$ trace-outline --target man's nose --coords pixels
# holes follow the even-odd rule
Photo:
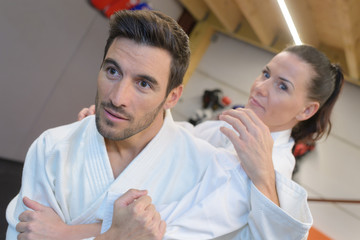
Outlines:
[[[114,83],[112,90],[111,89],[110,99],[113,105],[117,107],[123,106],[124,107],[128,106],[132,96],[133,96],[133,91],[131,81],[128,79],[124,78],[115,84]]]

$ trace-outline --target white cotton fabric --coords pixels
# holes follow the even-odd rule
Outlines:
[[[295,159],[292,153],[292,149],[294,145],[294,141],[291,137],[291,129],[277,132],[270,132],[274,142],[272,155],[274,167],[274,169],[291,180],[292,175],[295,165]],[[204,140],[216,147],[224,148],[235,152],[234,146],[228,138],[220,131],[220,127],[225,127],[233,129],[231,125],[223,121],[217,120],[212,120],[210,121],[206,121],[202,123],[195,126],[187,122],[178,122],[176,123],[185,128],[189,131],[195,136]]]
[[[219,150],[202,140],[193,137],[189,131],[175,124],[168,110],[162,129],[118,177],[114,179],[103,138],[97,131],[94,117],[88,117],[79,122],[46,131],[32,144],[27,155],[24,167],[21,191],[9,204],[6,216],[9,224],[6,240],[16,239],[17,233],[15,229],[20,214],[27,209],[22,202],[22,198],[26,196],[54,209],[57,214],[68,224],[83,224],[103,221],[104,232],[111,221],[113,201],[129,189],[147,189],[155,205],[167,223],[167,232],[164,239],[214,239],[243,239],[242,235],[248,239],[284,239],[301,239],[305,238],[312,223],[312,218],[306,201],[307,197],[304,189],[281,174],[276,173],[276,182],[281,208],[275,205],[259,192],[246,175],[233,152],[223,149]]]

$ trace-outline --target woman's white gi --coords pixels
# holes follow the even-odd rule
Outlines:
[[[282,131],[276,132],[271,133],[274,143],[273,147],[272,156],[274,167],[276,171],[289,178],[292,178],[292,174],[295,166],[295,159],[292,153],[292,149],[294,145],[294,141],[291,137],[291,129]],[[216,147],[226,148],[227,149],[235,152],[233,145],[230,141],[225,135],[220,132],[220,127],[226,127],[232,129],[232,126],[223,121],[216,121],[212,120],[210,121],[206,121],[202,123],[195,126],[187,122],[178,122],[176,123],[190,131],[193,135],[206,141]]]

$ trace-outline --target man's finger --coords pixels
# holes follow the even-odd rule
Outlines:
[[[161,222],[159,226],[159,230],[162,236],[165,234],[166,228],[166,222],[162,220],[161,221]]]
[[[143,195],[137,199],[132,203],[131,204],[134,210],[135,209],[137,211],[145,211],[147,207],[151,206],[152,201],[151,197],[147,195]]]
[[[35,201],[28,198],[29,197],[24,197],[23,200],[23,204],[24,202],[25,206],[35,211],[39,211],[43,209],[45,206]]]
[[[35,211],[27,210],[20,214],[18,218],[20,222],[27,222],[31,220],[32,216],[31,216],[34,212]]]
[[[27,227],[27,223],[25,222],[19,222],[16,226],[16,231],[20,233],[25,232]]]
[[[115,203],[122,207],[127,206],[132,203],[137,199],[147,194],[147,192],[146,190],[142,190],[130,189],[115,201]]]

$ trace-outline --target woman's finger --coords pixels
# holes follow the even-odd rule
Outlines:
[[[240,158],[239,153],[241,153],[244,146],[244,142],[234,131],[230,129],[225,127],[221,127],[220,130],[231,142],[233,145],[235,149],[238,153],[239,158]]]
[[[239,137],[245,140],[247,137],[248,131],[246,127],[243,123],[241,119],[238,117],[234,117],[230,115],[228,115],[224,114],[226,115],[221,115],[220,114],[219,119],[224,121],[231,125],[232,126],[234,130],[238,132],[238,137]]]

